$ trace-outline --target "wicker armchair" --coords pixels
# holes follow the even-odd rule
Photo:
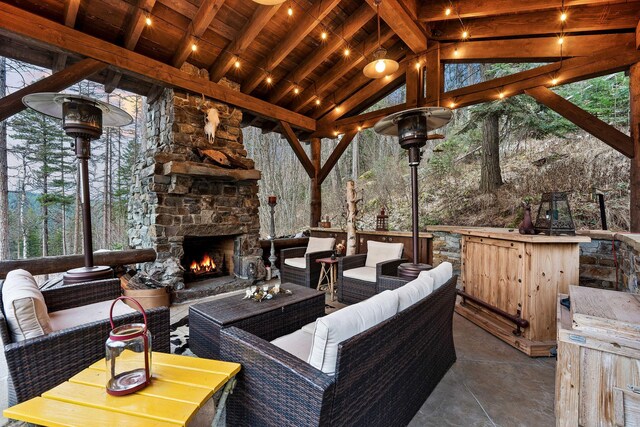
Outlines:
[[[305,254],[307,247],[299,247],[297,248],[283,249],[280,251],[281,261],[281,266],[280,270],[281,278],[281,283],[292,283],[307,287],[313,288],[317,287],[321,269],[321,264],[315,260],[328,257],[334,252],[331,250],[322,251]],[[286,264],[285,260],[288,258],[299,258],[304,257],[306,261],[306,268],[299,268]]]
[[[55,331],[46,335],[13,343],[3,311],[0,315],[0,331],[9,374],[9,404],[13,405],[40,395],[49,389],[65,381],[85,368],[105,356],[104,346],[111,327],[108,319],[93,322],[67,329]],[[49,312],[67,309],[117,298],[122,294],[119,279],[104,280],[61,287],[42,291]],[[169,309],[164,307],[147,310],[148,325],[152,335],[152,351],[170,352],[169,331]],[[115,317],[115,324],[123,324],[144,321],[139,312]]]
[[[382,262],[376,264],[376,282],[372,282],[344,276],[344,271],[365,266],[367,254],[359,254],[344,257],[339,260],[338,267],[338,289],[337,293],[339,302],[351,304],[364,300],[387,289],[395,289],[407,282],[402,279],[393,277],[396,273],[398,266],[403,263],[408,262],[405,258]]]

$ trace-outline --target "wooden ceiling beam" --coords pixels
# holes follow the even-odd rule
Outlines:
[[[378,79],[372,81],[354,94],[352,94],[345,100],[334,108],[318,122],[318,126],[324,127],[329,125],[344,116],[350,113],[364,102],[374,97],[378,94],[382,92],[388,91],[388,86],[393,85],[400,79],[405,79],[406,62],[402,62],[399,68],[394,74]]]
[[[280,44],[272,50],[271,54],[266,58],[262,66],[262,69],[258,68],[241,84],[241,89],[243,93],[250,94],[259,84],[265,77],[265,72],[269,73],[275,69],[300,42],[339,4],[340,0],[315,0],[313,6],[305,13],[297,19],[291,30]]]
[[[134,50],[141,36],[143,30],[146,24],[146,14],[151,12],[155,4],[156,0],[138,0],[137,5],[135,6],[126,26],[124,41],[124,47],[130,50]],[[104,84],[104,89],[106,93],[110,93],[117,88],[122,77],[121,71],[109,69]]]
[[[243,27],[233,41],[216,59],[209,69],[210,81],[218,82],[226,74],[233,65],[238,56],[235,55],[241,55],[255,39],[263,28],[272,18],[282,5],[282,3],[274,6],[258,6],[249,20]]]
[[[285,138],[289,143],[295,154],[310,178],[316,178],[316,170],[313,164],[305,152],[297,137],[293,131],[289,123],[280,120],[279,124],[283,131]]]
[[[636,43],[636,48],[639,49],[640,49],[640,21],[636,27],[635,35]]]
[[[590,57],[573,58],[503,77],[484,82],[441,94],[440,98],[442,106],[457,108],[498,100],[501,91],[505,98],[522,94],[525,90],[541,86],[549,87],[553,86],[552,79],[557,78],[560,85],[588,79],[625,70],[633,64],[640,62],[640,51],[633,49],[612,51],[608,50],[596,52]],[[379,120],[387,115],[406,108],[405,104],[395,106],[358,116],[338,120],[333,123],[318,122],[318,129],[309,137],[331,137],[336,130],[342,133],[352,130],[359,126],[363,129],[371,127]],[[427,99],[422,105],[436,105],[435,99]]]
[[[79,8],[80,4],[80,0],[66,0],[64,7],[64,24],[70,28],[74,28],[76,21]],[[56,73],[62,70],[66,67],[67,57],[66,53],[56,53],[53,58],[52,69],[53,72]]]
[[[314,119],[302,115],[236,91],[203,78],[191,75],[166,64],[56,23],[34,14],[7,4],[0,2],[0,34],[13,39],[25,38],[47,46],[68,51],[83,56],[90,57],[109,64],[122,71],[136,75],[139,79],[169,87],[176,87],[192,93],[200,94],[254,113],[272,120],[284,120],[301,129],[315,131],[316,124]]]
[[[322,93],[343,76],[363,62],[378,47],[377,34],[372,34],[352,49],[352,55],[348,58],[338,63],[312,85],[303,90],[298,98],[294,102],[292,106],[292,110],[298,112],[317,97],[318,94]],[[383,27],[381,33],[381,43],[384,43],[394,35],[393,31],[388,27]]]
[[[332,152],[322,167],[318,175],[318,183],[322,184],[334,167],[342,155],[348,147],[354,138],[357,134],[357,131],[352,131],[343,135],[340,141],[336,147]]]
[[[63,90],[74,84],[79,82],[86,78],[107,68],[107,64],[93,59],[85,59],[67,68],[2,98],[0,98],[0,122],[27,108],[22,101],[23,97],[29,94],[40,92],[58,92]]]
[[[179,69],[187,59],[192,51],[192,46],[196,41],[196,39],[201,37],[209,26],[225,1],[223,0],[204,0],[201,4],[187,31],[180,41],[172,59],[170,64]]]
[[[425,22],[451,20],[457,20],[460,18],[475,18],[499,15],[520,13],[536,11],[551,10],[559,11],[562,5],[556,0],[530,0],[524,1],[502,0],[457,0],[453,3],[449,0],[438,0],[431,2],[422,2],[418,7],[417,20]],[[564,5],[566,9],[570,9],[576,6],[609,4],[627,2],[627,0],[565,0]],[[444,14],[447,8],[451,8],[452,12],[448,15]]]
[[[489,40],[485,41],[470,41],[462,43],[441,43],[441,61],[448,63],[474,63],[481,62],[485,63],[518,62],[553,62],[561,59],[556,35],[551,37],[538,37],[518,39]],[[591,56],[596,45],[599,50],[624,48],[634,43],[636,38],[631,32],[622,34],[572,35],[565,35],[562,52],[564,58]]]
[[[368,5],[363,5],[346,19],[344,23],[332,32],[342,35],[339,37],[330,37],[328,41],[318,50],[307,58],[301,65],[293,70],[284,78],[280,81],[272,91],[269,101],[276,104],[279,101],[293,89],[295,85],[302,81],[333,53],[344,44],[344,40],[348,39],[364,26],[375,14]]]
[[[463,29],[469,32],[469,40],[478,39],[486,39],[535,35],[553,35],[561,32],[558,10],[546,11],[497,16],[488,18],[466,19],[462,24],[458,21],[448,21],[434,24],[432,28],[432,38],[442,41],[455,41],[460,40]],[[635,2],[577,8],[570,10],[564,29],[564,35],[579,32],[598,32],[624,30],[635,30],[640,12],[640,2]]]
[[[621,132],[614,127],[608,124],[555,93],[543,85],[533,88],[525,89],[524,93],[532,97],[540,103],[551,109],[563,117],[615,149],[629,158],[634,157],[634,149],[631,137]]]
[[[423,27],[414,21],[410,15],[405,9],[405,5],[399,0],[385,0],[380,3],[379,10],[381,18],[386,22],[414,53],[419,53],[427,49],[427,36]],[[375,0],[366,0],[371,7],[376,10]]]

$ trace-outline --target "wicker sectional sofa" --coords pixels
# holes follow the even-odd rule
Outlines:
[[[330,375],[275,345],[233,326],[221,332],[221,359],[239,362],[242,366],[235,391],[229,398],[227,409],[228,425],[277,426],[340,426],[344,425],[391,426],[407,425],[456,359],[452,333],[452,323],[457,277],[453,277],[430,294],[382,322],[338,344],[335,375]]]

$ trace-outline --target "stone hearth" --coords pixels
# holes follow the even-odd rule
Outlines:
[[[145,144],[143,153],[136,165],[136,174],[129,206],[129,241],[132,248],[154,248],[157,253],[157,261],[139,266],[143,271],[165,284],[184,289],[185,269],[183,263],[185,237],[204,239],[225,236],[233,240],[233,255],[229,262],[231,276],[248,280],[250,263],[254,263],[258,279],[265,274],[261,258],[262,251],[259,244],[258,189],[259,171],[255,170],[253,161],[246,158],[247,153],[243,146],[240,126],[242,111],[218,102],[166,88],[160,97],[148,106]],[[209,141],[204,132],[204,118],[208,108],[216,108],[221,120],[213,142]],[[202,154],[202,150],[218,150],[234,160],[231,165],[219,166]],[[200,74],[207,73],[185,64],[183,71]],[[238,84],[223,80],[222,84],[239,91]]]

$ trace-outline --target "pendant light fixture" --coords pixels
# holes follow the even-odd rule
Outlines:
[[[381,78],[394,73],[398,70],[399,66],[398,62],[394,60],[386,58],[387,50],[382,47],[380,41],[380,18],[379,7],[382,0],[374,0],[376,7],[377,17],[378,47],[373,54],[373,61],[366,65],[363,70],[364,75],[369,78]]]
[[[268,6],[277,5],[282,3],[287,0],[252,0],[256,3],[263,5],[270,5]]]

